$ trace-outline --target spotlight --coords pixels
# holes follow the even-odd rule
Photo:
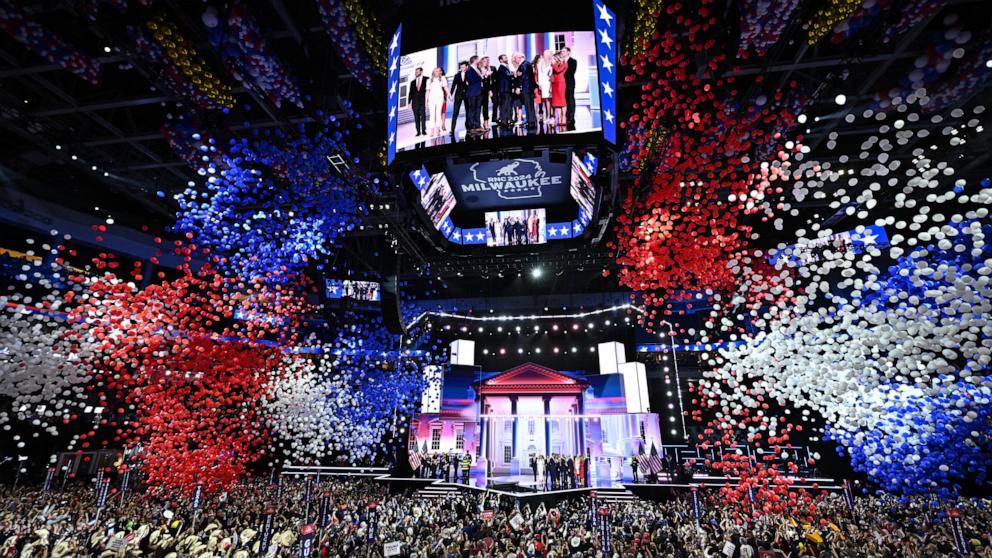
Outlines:
[[[535,348],[535,352],[539,354],[541,353],[541,349],[539,348]]]
[[[520,332],[521,331],[521,327],[520,326],[516,326],[515,329],[516,332]]]
[[[559,328],[557,324],[553,324],[552,328],[554,331],[558,331]]]
[[[572,347],[571,350],[572,353],[575,353],[579,350],[575,347]]]
[[[480,325],[477,329],[478,332],[483,332],[484,328],[481,326]]]
[[[523,354],[523,348],[518,348],[518,354]]]
[[[554,346],[553,351],[555,354],[559,353],[559,348]]]
[[[533,328],[535,332],[538,332],[540,329],[538,325],[534,325]]]
[[[501,348],[500,347],[499,352],[501,355],[505,355],[506,351],[505,348]]]
[[[835,103],[838,105],[843,106],[846,102],[847,99],[845,94],[840,93],[842,94],[838,94],[835,98]]]
[[[498,332],[502,332],[503,330],[502,326],[498,326],[497,329]]]
[[[536,278],[540,278],[542,274],[542,272],[541,268],[534,268],[531,272],[532,277]]]
[[[797,122],[801,124],[805,123],[807,120],[807,116],[804,114],[799,114],[797,118]]]
[[[579,329],[579,325],[577,324],[573,324],[572,328],[573,330],[577,330]]]
[[[489,353],[488,349],[483,349],[483,351],[482,351],[484,355],[488,355]]]
[[[590,322],[587,327],[589,328],[587,329],[593,329],[595,328],[595,324],[592,322]]]

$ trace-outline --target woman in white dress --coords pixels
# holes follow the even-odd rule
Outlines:
[[[552,96],[551,85],[553,70],[553,54],[551,50],[545,50],[542,54],[536,66],[537,82],[540,93],[541,101],[544,108],[544,121],[549,121],[552,113]]]
[[[432,72],[427,89],[427,104],[429,117],[431,124],[431,137],[436,137],[440,135],[445,123],[445,112],[444,110],[445,102],[449,96],[447,80],[444,75],[441,68],[437,67]]]

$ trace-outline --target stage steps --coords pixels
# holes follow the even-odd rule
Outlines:
[[[623,504],[639,500],[638,496],[632,493],[627,488],[597,488],[595,490],[598,500],[612,504]]]
[[[424,499],[439,499],[454,495],[459,492],[459,488],[447,485],[433,485],[433,484],[420,489],[416,493],[417,496]]]

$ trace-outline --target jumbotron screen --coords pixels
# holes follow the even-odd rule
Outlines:
[[[497,33],[508,28],[505,22],[489,26],[483,23],[478,29],[491,29],[490,34],[468,35],[463,31],[437,27],[437,45],[420,36],[415,47],[403,44],[403,25],[396,30],[389,47],[387,160],[391,164],[397,153],[414,152],[426,156],[438,147],[480,142],[498,144],[522,138],[586,135],[592,134],[612,144],[616,144],[616,22],[612,11],[596,0],[588,4],[586,20],[588,28],[574,27],[576,19],[548,17],[548,29],[539,32]],[[517,27],[534,27],[534,23],[523,21]],[[571,26],[555,30],[554,25]]]

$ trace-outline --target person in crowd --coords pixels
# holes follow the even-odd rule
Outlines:
[[[449,94],[447,80],[444,76],[441,68],[438,67],[433,70],[430,80],[426,87],[427,93],[427,105],[429,109],[431,128],[430,137],[436,137],[442,134],[445,123],[445,118],[444,107]]]
[[[470,454],[466,452],[463,457],[461,462],[462,476],[462,484],[468,484],[469,476],[469,472],[471,467],[472,461]]]
[[[417,137],[427,134],[426,126],[427,106],[427,94],[428,82],[427,78],[423,76],[423,70],[420,66],[415,69],[415,78],[409,83],[408,103],[413,113]]]
[[[468,85],[466,79],[469,65],[468,61],[461,61],[459,65],[458,73],[454,76],[451,87],[451,94],[453,101],[453,110],[451,134],[452,138],[456,136],[456,131],[459,114],[464,103],[466,110],[466,115],[468,114],[468,110],[466,102]],[[468,116],[466,116],[466,124],[468,121]]]
[[[528,129],[535,129],[537,121],[533,99],[533,91],[535,86],[534,77],[534,70],[532,65],[521,52],[516,52],[513,56],[513,61],[516,66],[515,76],[519,78],[519,93],[523,109],[526,113],[526,124],[523,126]]]
[[[575,114],[576,110],[575,91],[575,77],[577,70],[577,61],[571,57],[571,49],[568,47],[563,47],[559,52],[559,57],[565,61],[567,67],[564,73],[565,83],[566,119],[568,131],[575,130]]]
[[[630,467],[631,467],[633,483],[639,483],[638,472],[639,464],[636,456],[630,458]]]

